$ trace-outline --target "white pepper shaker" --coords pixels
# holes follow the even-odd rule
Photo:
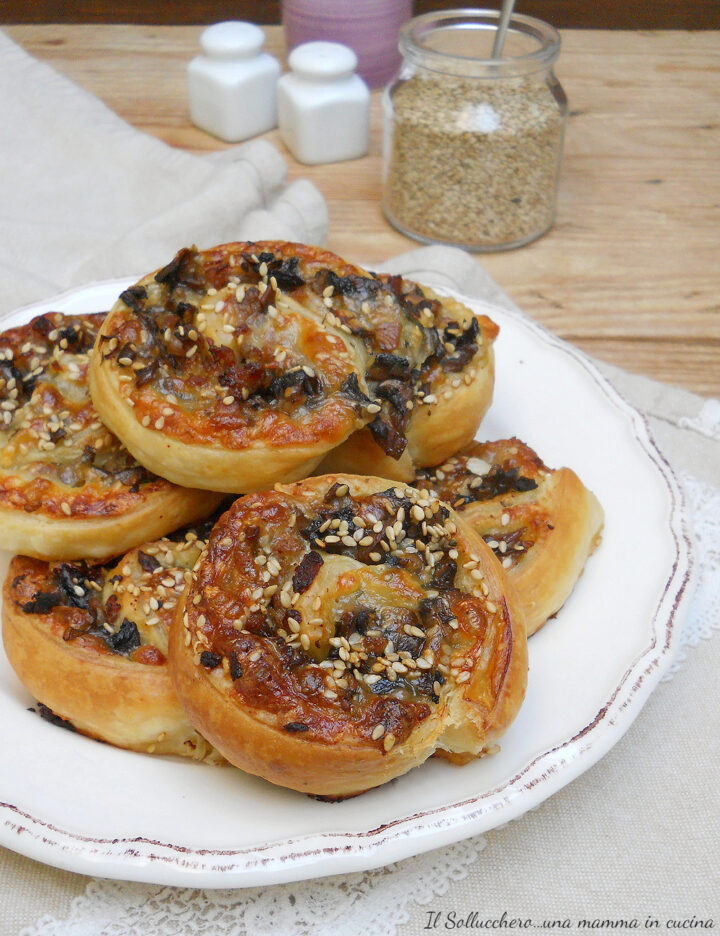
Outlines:
[[[192,120],[198,127],[227,142],[238,142],[260,134],[277,126],[277,112],[276,91],[281,68],[277,59],[262,51],[265,40],[264,31],[250,22],[228,21],[214,24],[203,31],[200,42],[204,54],[193,59],[188,66],[188,83],[190,114]]]
[[[361,157],[367,153],[369,133],[369,111],[370,97],[368,87],[355,72],[358,57],[350,48],[338,43],[317,41],[303,44],[294,49],[287,60],[291,72],[282,76],[278,84],[278,120],[282,140],[298,161],[307,164],[331,163]]]

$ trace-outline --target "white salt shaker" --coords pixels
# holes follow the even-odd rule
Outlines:
[[[287,60],[291,72],[282,76],[278,84],[278,123],[283,141],[298,161],[307,164],[331,163],[357,158],[366,154],[368,147],[370,97],[368,87],[355,72],[358,56],[348,47],[337,43],[317,41],[303,44],[294,49]]]
[[[274,128],[277,124],[276,90],[281,68],[279,63],[273,56],[261,51],[265,41],[265,35],[259,27],[251,23],[236,21],[215,23],[202,32],[200,42],[204,54],[193,59],[188,66],[188,88],[191,119],[198,127],[227,142],[239,142]]]

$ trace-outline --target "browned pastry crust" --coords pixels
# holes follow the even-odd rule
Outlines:
[[[472,444],[438,467],[421,472],[414,482],[418,488],[434,491],[463,517],[494,551],[516,589],[525,613],[529,636],[562,607],[579,578],[588,557],[599,543],[604,519],[603,510],[594,494],[585,487],[575,473],[567,468],[554,470],[547,467],[533,450],[516,438]]]
[[[511,722],[525,696],[527,653],[523,615],[500,565],[478,535],[432,495],[379,478],[337,475],[318,477],[238,499],[216,525],[177,609],[170,640],[170,661],[176,688],[192,723],[236,766],[283,786],[320,796],[350,796],[399,776],[440,750],[463,760],[487,753]]]
[[[189,724],[174,690],[167,666],[168,629],[178,597],[185,584],[185,572],[195,561],[203,544],[192,532],[185,538],[160,540],[130,551],[109,568],[84,562],[50,563],[17,555],[12,561],[3,589],[2,626],[5,651],[18,677],[37,700],[83,733],[123,748],[150,753],[176,754],[218,763],[223,760]]]
[[[359,318],[366,350],[372,357],[367,376],[371,393],[384,405],[374,424],[353,434],[346,442],[331,452],[321,464],[316,473],[352,472],[411,482],[417,469],[442,462],[471,441],[491,403],[494,384],[494,343],[499,327],[487,316],[475,316],[468,308],[451,298],[440,296],[430,289],[397,276],[379,275],[372,303],[348,289],[342,296],[342,305],[334,313],[353,328]]]
[[[193,248],[181,251],[169,265],[124,292],[106,319],[92,359],[90,375],[92,397],[104,420],[143,464],[175,482],[228,491],[252,491],[308,475],[326,455],[364,426],[369,426],[370,449],[391,474],[411,478],[413,465],[440,460],[469,440],[489,403],[493,381],[491,344],[497,329],[489,319],[479,319],[451,300],[441,300],[398,277],[376,277],[319,248],[283,242],[231,243],[201,252]],[[449,432],[446,416],[452,406],[455,427]],[[358,446],[356,438],[348,443],[352,454]]]
[[[66,315],[51,311],[22,326],[0,333],[0,526],[3,532],[3,548],[44,559],[106,558],[209,514],[218,502],[217,495],[178,487],[144,469],[101,423],[87,391],[88,357],[103,319],[103,314]]]

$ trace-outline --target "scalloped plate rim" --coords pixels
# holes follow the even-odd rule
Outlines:
[[[113,878],[183,886],[238,887],[285,882],[372,869],[484,832],[524,815],[583,773],[609,751],[626,732],[672,661],[681,633],[682,615],[687,609],[692,558],[684,521],[682,498],[676,478],[654,441],[647,420],[624,399],[587,356],[517,310],[498,306],[437,285],[437,291],[455,297],[472,308],[511,318],[532,333],[536,339],[573,358],[596,383],[620,417],[631,421],[636,443],[667,485],[670,499],[669,531],[675,540],[675,560],[653,620],[651,645],[627,665],[627,670],[594,720],[584,730],[534,757],[510,782],[466,800],[400,818],[360,832],[323,832],[236,849],[201,849],[139,837],[114,839],[81,835],[36,817],[3,799],[0,780],[0,845],[35,859],[70,871]],[[122,277],[86,284],[4,314],[0,321],[19,320],[60,304],[74,304],[91,291],[119,291],[138,278]]]

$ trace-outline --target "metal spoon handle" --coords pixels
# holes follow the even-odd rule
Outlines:
[[[503,0],[501,11],[493,45],[492,54],[492,59],[501,58],[504,45],[509,24],[515,3],[515,0]]]

